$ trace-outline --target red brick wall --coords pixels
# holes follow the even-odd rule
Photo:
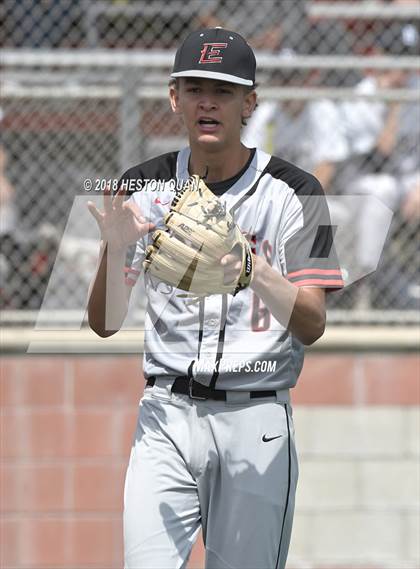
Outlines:
[[[78,357],[74,356],[4,356],[1,365],[1,469],[0,476],[1,536],[0,565],[3,569],[22,568],[99,568],[122,567],[121,511],[124,473],[137,414],[137,405],[143,386],[139,357],[127,356]],[[413,354],[372,355],[368,354],[309,354],[297,387],[293,391],[294,405],[418,405],[420,400],[419,374],[419,358]],[[198,546],[190,564],[196,566],[201,554]]]

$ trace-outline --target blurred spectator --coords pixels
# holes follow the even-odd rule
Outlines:
[[[417,178],[413,179],[413,184],[407,193],[401,207],[401,212],[404,219],[409,222],[414,222],[420,219],[420,179],[418,173],[416,177]]]
[[[281,101],[267,100],[260,102],[243,133],[242,140],[246,146],[251,147],[256,146],[296,164],[307,171],[315,172],[318,166],[327,161],[337,161],[341,159],[342,152],[338,143],[334,138],[336,132],[331,128],[337,123],[337,110],[334,102],[326,99],[302,100],[291,100]],[[317,72],[310,72],[294,70],[288,71],[281,70],[273,74],[273,83],[285,87],[311,87],[318,84],[319,78]],[[283,51],[282,57],[293,58],[295,53]]]
[[[194,24],[193,29],[208,28],[212,28],[220,26],[221,27],[225,27],[223,20],[217,15],[217,10],[210,10],[205,12],[200,12],[196,18]]]
[[[382,101],[370,101],[363,98],[342,101],[316,100],[305,104],[299,101],[288,101],[281,104],[274,101],[267,101],[260,104],[244,132],[242,141],[248,146],[258,146],[289,161],[313,173],[320,181],[327,192],[336,195],[359,195],[374,196],[394,211],[401,207],[402,214],[411,219],[416,216],[416,204],[418,200],[419,173],[418,148],[420,118],[418,105],[387,104]],[[354,237],[348,241],[355,249],[348,262],[357,264],[359,272],[366,274],[374,270],[380,257],[383,231],[389,216],[388,211],[375,206],[375,201],[367,200],[364,209],[351,212],[347,206],[331,211],[336,223],[349,225]],[[365,77],[355,88],[356,94],[373,94],[379,89],[390,89],[407,84],[407,75],[399,70],[368,72]],[[359,307],[368,307],[370,302],[365,289],[361,287]],[[408,85],[418,89],[411,80]]]
[[[54,262],[58,244],[58,235],[54,226],[40,221],[40,225],[23,232],[18,218],[16,204],[16,191],[8,176],[7,169],[7,151],[0,140],[0,235],[1,241],[0,264],[0,308],[26,308],[33,309],[38,308],[41,304],[48,281]],[[0,123],[4,115],[0,108]]]
[[[8,235],[14,233],[16,226],[16,215],[15,192],[14,188],[8,178],[6,173],[7,157],[6,150],[0,142],[0,235],[3,239],[5,235]]]
[[[15,253],[14,240],[14,236],[16,228],[16,219],[17,221],[15,198],[15,190],[6,173],[7,157],[7,152],[3,145],[2,141],[0,141],[0,237],[1,241],[0,264],[0,296],[3,298],[5,294],[7,280],[10,276],[13,269],[10,263],[10,257]],[[0,125],[3,119],[3,112],[0,107]]]
[[[245,145],[249,147],[257,146],[272,154],[279,156],[291,162],[295,162],[298,166],[314,173],[319,165],[329,160],[341,159],[341,155],[331,139],[328,126],[332,122],[331,115],[334,119],[336,113],[333,102],[326,100],[316,100],[306,103],[302,101],[285,101],[280,104],[275,101],[264,101],[260,103],[244,131],[242,139]]]

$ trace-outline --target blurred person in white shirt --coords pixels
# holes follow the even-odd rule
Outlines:
[[[330,200],[331,214],[334,225],[349,225],[349,249],[348,264],[356,263],[360,274],[367,274],[375,270],[381,255],[383,228],[387,226],[390,214],[388,208],[393,211],[400,209],[406,216],[415,217],[419,183],[418,149],[411,152],[410,159],[397,150],[402,140],[419,140],[419,106],[414,104],[410,106],[356,97],[350,100],[337,100],[317,99],[306,102],[298,101],[265,101],[259,104],[243,134],[243,141],[248,146],[259,146],[313,173],[320,181],[326,193],[334,196],[345,195],[358,195],[373,196],[387,207],[377,207],[377,202],[369,198],[362,209],[356,203],[352,211],[348,206],[348,201]],[[354,89],[355,95],[373,94],[379,90],[409,86],[414,87],[413,78],[407,79],[407,74],[400,70],[375,70],[367,73]],[[365,291],[360,302],[360,308],[366,308],[369,304]]]
[[[16,215],[15,190],[6,173],[7,157],[7,153],[0,139],[0,236],[8,235],[14,232],[16,225],[17,216]],[[2,110],[0,107],[0,125],[3,120],[4,115]]]

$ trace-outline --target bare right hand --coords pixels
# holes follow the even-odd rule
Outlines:
[[[123,201],[126,193],[125,188],[120,188],[116,194],[112,196],[110,187],[107,187],[104,192],[104,211],[98,210],[94,203],[90,201],[87,204],[89,210],[97,222],[101,233],[101,238],[103,242],[108,244],[108,248],[112,252],[122,251],[155,228],[154,224],[150,223],[146,221],[137,205],[132,201]]]

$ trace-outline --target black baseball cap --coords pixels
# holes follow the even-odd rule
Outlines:
[[[255,83],[256,60],[252,49],[243,37],[237,33],[220,27],[201,29],[190,34],[184,41],[176,53],[171,77],[194,77],[220,80],[252,87]]]

